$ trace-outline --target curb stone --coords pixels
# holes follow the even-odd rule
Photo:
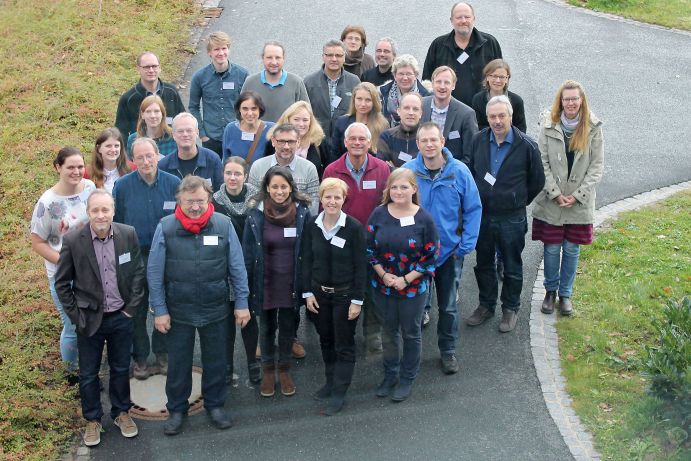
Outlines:
[[[557,333],[555,328],[557,313],[550,315],[542,314],[540,310],[545,291],[543,286],[544,274],[544,262],[541,262],[533,288],[529,323],[530,329],[530,346],[535,368],[545,403],[567,446],[576,460],[600,460],[600,455],[595,449],[592,435],[582,424],[572,408],[572,401],[565,387],[566,382],[561,372]],[[635,195],[602,207],[595,212],[594,227],[599,228],[605,223],[617,217],[619,213],[637,209],[664,199],[682,190],[691,190],[691,180],[673,185]]]

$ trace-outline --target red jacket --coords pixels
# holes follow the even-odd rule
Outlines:
[[[368,153],[367,167],[360,184],[356,184],[345,163],[346,152],[338,159],[327,166],[324,172],[323,178],[333,177],[343,180],[348,186],[348,193],[342,209],[347,214],[355,218],[366,227],[370,215],[375,208],[381,204],[383,191],[390,173],[390,168],[385,162]]]

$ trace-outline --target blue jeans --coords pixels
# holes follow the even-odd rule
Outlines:
[[[79,362],[79,384],[83,418],[89,421],[100,421],[103,413],[100,395],[100,387],[98,378],[104,345],[107,344],[107,354],[110,371],[109,386],[109,396],[111,404],[110,416],[114,419],[122,412],[127,412],[131,405],[129,379],[130,350],[132,342],[133,326],[133,319],[127,317],[120,311],[104,315],[99,329],[90,337],[78,334]]]
[[[167,402],[166,406],[169,412],[187,412],[189,406],[188,402],[192,389],[192,376],[193,354],[195,342],[195,332],[199,332],[202,365],[203,369],[201,386],[204,399],[204,406],[207,410],[224,406],[227,393],[225,381],[227,360],[226,355],[227,328],[229,323],[225,319],[199,327],[179,323],[172,320],[170,329],[167,334],[170,347],[168,353],[169,360],[166,387]]]
[[[63,307],[57,295],[54,277],[49,277],[49,287],[51,296],[61,319],[63,326],[60,338],[60,350],[62,359],[69,370],[73,370],[77,368],[78,353],[77,336],[75,327],[65,312]]]
[[[520,299],[523,281],[522,252],[525,245],[525,235],[527,231],[527,220],[525,214],[509,216],[487,216],[483,214],[478,238],[476,246],[476,262],[475,273],[479,291],[479,304],[493,312],[497,304],[498,284],[496,269],[496,253],[498,248],[502,255],[504,264],[504,276],[500,298],[503,307],[517,312],[520,307]]]
[[[562,244],[544,244],[544,286],[547,291],[558,291],[559,297],[564,298],[571,297],[580,253],[580,245],[563,240]]]
[[[458,301],[457,296],[461,278],[463,266],[463,257],[458,257],[452,254],[442,265],[436,268],[434,280],[436,288],[439,316],[437,326],[438,346],[441,354],[446,355],[455,353],[455,346],[459,336],[459,322]]]
[[[421,354],[421,330],[422,318],[427,295],[423,294],[412,298],[406,298],[382,295],[378,290],[373,290],[375,303],[383,321],[383,361],[385,377],[390,378],[398,377],[402,383],[412,383],[415,379],[420,368]],[[401,338],[403,345],[402,357],[400,354]]]

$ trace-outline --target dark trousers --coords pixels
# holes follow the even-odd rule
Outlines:
[[[147,360],[152,349],[155,355],[168,353],[167,340],[167,336],[154,328],[152,334],[150,343],[147,327],[147,318],[149,314],[148,301],[148,288],[145,288],[147,292],[144,303],[137,311],[134,321],[134,329],[132,343],[132,355],[135,361],[141,363]],[[144,266],[147,267],[148,263],[148,254],[142,253]]]
[[[204,408],[209,409],[223,407],[226,399],[226,387],[225,383],[226,361],[227,319],[223,319],[200,327],[196,327],[172,321],[171,328],[167,333],[170,346],[166,388],[167,402],[166,406],[169,412],[187,412],[189,404],[188,400],[191,394],[192,386],[192,376],[193,354],[195,342],[195,332],[199,333],[202,366],[203,370],[201,388],[204,399]]]
[[[319,306],[318,314],[309,314],[315,318],[315,324],[320,337],[320,343],[322,355],[325,366],[325,373],[327,384],[332,384],[332,394],[344,396],[352,380],[356,358],[355,333],[358,318],[348,321],[348,313],[351,299],[348,293],[344,294],[328,294],[323,292],[317,287],[313,287],[313,291]]]
[[[222,157],[222,141],[216,140],[210,138],[209,140],[202,142],[202,146],[213,151],[218,154],[221,159]]]
[[[527,220],[525,214],[511,217],[499,217],[487,216],[483,214],[476,249],[476,262],[475,273],[479,291],[479,304],[494,312],[497,303],[498,285],[495,254],[498,248],[501,253],[504,265],[504,275],[500,299],[503,308],[518,311],[520,307],[520,299],[523,281],[522,252],[525,245],[525,235],[527,231]]]
[[[241,335],[247,359],[248,369],[251,364],[257,362],[256,355],[256,350],[258,343],[258,323],[255,315],[252,312],[250,320],[241,331]],[[227,364],[228,370],[231,374],[234,369],[234,354],[236,334],[236,327],[234,315],[229,315],[228,320],[227,357]]]
[[[459,328],[458,291],[460,284],[463,266],[463,257],[459,257],[452,255],[440,266],[435,269],[434,285],[436,288],[439,316],[437,325],[438,347],[442,355],[451,354],[455,353],[455,346],[459,336]]]
[[[109,396],[111,403],[111,415],[113,419],[123,412],[127,412],[131,405],[130,397],[129,376],[130,350],[132,342],[133,326],[133,319],[126,317],[121,311],[110,314],[104,314],[101,325],[94,335],[88,337],[77,333],[79,365],[79,384],[83,418],[89,421],[100,421],[103,415],[98,377],[104,345],[107,344],[107,354],[110,371],[109,390]]]
[[[263,310],[260,315],[260,338],[262,354],[262,363],[266,364],[275,363],[275,344],[276,332],[278,329],[278,334],[279,364],[285,364],[290,363],[292,355],[291,351],[295,333],[295,310],[291,308],[278,308],[274,309]]]
[[[372,287],[368,285],[365,290],[365,297],[360,317],[362,317],[362,331],[365,338],[375,335],[381,334],[382,326],[382,322],[378,315],[372,292]]]

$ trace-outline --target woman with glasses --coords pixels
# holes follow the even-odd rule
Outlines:
[[[580,83],[569,80],[562,84],[557,92],[550,112],[545,119],[541,129],[538,144],[545,174],[545,188],[534,201],[532,235],[532,240],[541,240],[544,244],[544,284],[546,295],[541,308],[542,313],[549,314],[554,312],[557,293],[559,297],[558,308],[562,315],[571,315],[573,311],[571,299],[581,245],[589,245],[593,239],[593,224],[596,193],[595,189],[602,177],[604,164],[602,122],[590,111],[585,91]]]
[[[483,73],[484,77],[483,84],[484,89],[473,96],[472,107],[475,111],[479,129],[481,130],[489,126],[486,114],[486,107],[487,103],[492,97],[500,95],[507,95],[513,108],[512,125],[525,133],[527,128],[526,123],[523,100],[520,96],[508,90],[509,82],[511,75],[509,64],[505,61],[501,59],[496,59],[489,62],[484,68]]]
[[[366,34],[364,28],[358,25],[347,25],[342,32],[340,39],[345,44],[347,51],[345,59],[344,69],[360,78],[364,72],[374,67],[375,62],[372,56],[364,52],[367,44]]]
[[[381,97],[382,112],[392,128],[401,123],[397,111],[401,100],[404,95],[410,92],[418,93],[423,97],[430,95],[429,91],[425,88],[419,79],[420,71],[419,65],[417,61],[412,55],[406,54],[397,57],[393,62],[392,69],[394,80],[380,87],[379,89]]]

